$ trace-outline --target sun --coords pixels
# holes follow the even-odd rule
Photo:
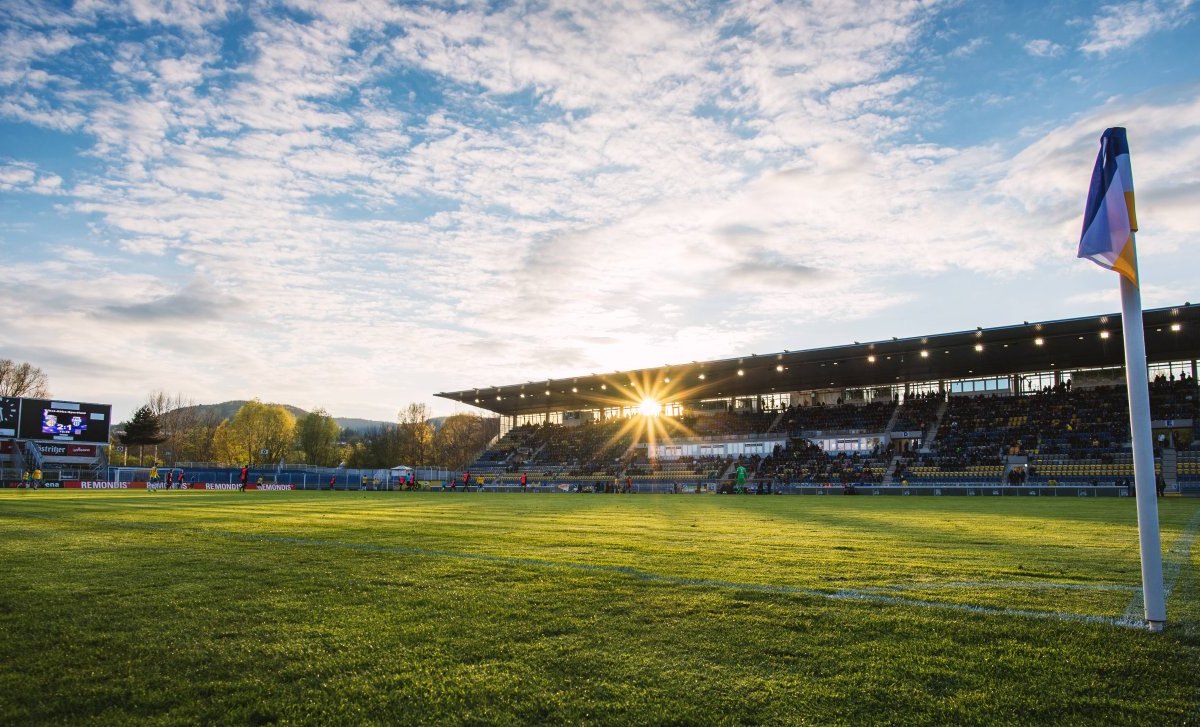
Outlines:
[[[661,413],[662,409],[662,405],[653,399],[647,398],[641,401],[638,408],[641,414],[645,416],[655,416]]]

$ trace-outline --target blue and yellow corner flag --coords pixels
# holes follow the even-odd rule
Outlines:
[[[1078,257],[1089,259],[1103,267],[1120,273],[1134,285],[1138,285],[1137,265],[1133,233],[1137,230],[1132,177],[1126,128],[1114,127],[1106,130],[1102,136],[1100,150],[1092,176],[1083,223],[1083,229],[1078,250]]]

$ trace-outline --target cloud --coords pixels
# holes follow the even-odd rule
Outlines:
[[[232,12],[231,5],[224,0],[81,0],[75,4],[76,14],[129,18],[141,24],[173,27],[199,33],[204,27],[222,20]]]
[[[1086,53],[1102,55],[1129,47],[1151,34],[1178,27],[1191,21],[1190,6],[1192,0],[1140,0],[1133,2],[1120,3],[1104,6],[1095,16],[1080,49]]]
[[[31,336],[99,350],[119,338],[132,383],[180,389],[148,362],[164,348],[176,353],[175,370],[193,397],[324,401],[337,390],[348,412],[391,417],[396,399],[468,385],[715,357],[802,344],[816,331],[928,304],[923,283],[941,274],[1008,280],[1035,277],[1069,259],[1098,128],[1137,117],[1138,170],[1139,202],[1157,223],[1144,248],[1150,261],[1200,229],[1187,174],[1197,164],[1196,88],[1184,87],[1171,99],[1119,99],[1020,137],[973,143],[924,142],[939,121],[928,69],[915,61],[943,5],[911,2],[864,5],[833,0],[816,12],[800,4],[737,2],[712,7],[609,0],[573,6],[304,1],[275,6],[94,0],[47,24],[19,21],[42,39],[6,51],[12,75],[0,103],[5,118],[44,129],[71,130],[85,161],[63,180],[32,161],[0,163],[1,191],[54,193],[60,217],[80,224],[67,243],[0,272],[18,326],[0,334],[0,346]],[[952,58],[977,53],[989,41],[978,36],[949,53]],[[1007,96],[980,92],[974,96],[1003,108]],[[44,313],[33,302],[45,295],[60,304]],[[38,287],[50,273],[62,286]]]
[[[979,50],[988,45],[988,39],[982,36],[977,36],[958,46],[952,50],[947,54],[949,58],[959,59],[968,57],[975,54]]]
[[[1034,39],[1028,41],[1023,45],[1024,49],[1029,55],[1040,58],[1051,58],[1061,56],[1065,51],[1064,47],[1049,40],[1043,39]]]
[[[1119,289],[1115,282],[1115,274],[1108,271],[1102,271],[1105,275],[1096,275],[1097,278],[1107,277],[1112,284],[1107,288],[1076,293],[1067,297],[1066,302],[1083,310],[1111,312],[1119,312],[1121,308],[1121,298]],[[1179,287],[1144,284],[1141,290],[1144,308],[1153,308],[1182,303],[1187,292]]]
[[[229,313],[243,309],[247,304],[239,296],[221,292],[200,280],[193,280],[179,291],[162,294],[153,299],[142,302],[104,305],[99,310],[103,317],[132,324],[163,323],[184,323],[193,324],[207,322],[225,317]]]
[[[0,191],[15,191],[46,195],[53,195],[58,193],[62,185],[62,179],[58,175],[39,171],[36,164],[25,162],[5,162],[0,159]]]

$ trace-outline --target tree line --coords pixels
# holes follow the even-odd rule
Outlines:
[[[230,466],[281,462],[369,469],[388,468],[399,465],[461,469],[470,464],[499,432],[499,420],[471,414],[455,414],[435,425],[425,404],[411,403],[399,411],[396,423],[364,430],[343,429],[323,408],[297,416],[285,406],[253,400],[244,404],[231,417],[222,417],[214,408],[201,406],[180,394],[170,395],[162,391],[151,394],[129,421],[112,428],[110,458],[112,462],[171,465],[180,462],[213,462]],[[51,395],[47,375],[31,363],[0,359],[0,396],[47,398]]]
[[[464,468],[478,456],[499,431],[499,421],[472,414],[457,414],[446,418],[436,427],[425,404],[413,403],[400,410],[396,423],[363,430],[344,429],[322,408],[296,416],[286,406],[253,400],[245,403],[231,417],[223,418],[210,407],[201,407],[182,396],[156,392],[126,422],[114,428],[113,443],[124,450],[110,457],[113,462],[172,465],[181,462],[212,462],[230,466],[285,462],[331,467],[342,465],[352,468],[377,469],[398,466]]]

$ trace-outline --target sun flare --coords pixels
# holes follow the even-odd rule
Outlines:
[[[662,409],[662,405],[653,399],[647,398],[641,401],[638,408],[641,414],[645,416],[655,416],[661,413]]]

